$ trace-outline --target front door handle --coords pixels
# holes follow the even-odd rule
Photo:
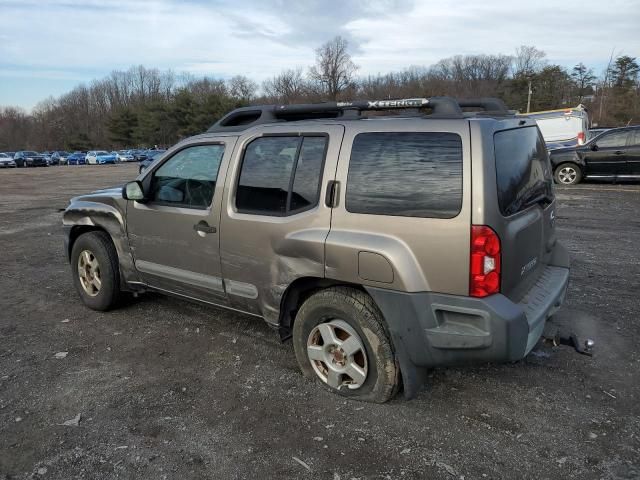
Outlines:
[[[215,226],[209,226],[206,221],[201,221],[193,226],[194,230],[200,234],[214,233],[218,232]]]
[[[616,155],[622,155],[624,152],[620,150],[616,151],[613,153]]]

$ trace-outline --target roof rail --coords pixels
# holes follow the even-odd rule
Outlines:
[[[358,118],[363,111],[375,111],[405,109],[411,109],[415,110],[423,108],[431,109],[431,116],[454,118],[464,118],[463,108],[481,108],[488,113],[503,114],[510,114],[506,106],[500,99],[491,98],[468,99],[459,101],[451,97],[432,97],[430,98],[419,98],[388,100],[342,102],[328,102],[312,104],[272,105],[253,106],[238,108],[226,115],[208,129],[207,132],[241,131],[253,126],[261,124],[300,120],[331,118]]]

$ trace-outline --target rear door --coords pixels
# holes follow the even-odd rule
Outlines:
[[[555,225],[556,214],[553,187],[552,172],[544,142],[535,125],[496,131],[493,136],[495,163],[495,176],[499,215],[490,221],[490,225],[500,236],[502,247],[502,259],[501,292],[516,301],[533,285],[548,262],[556,240]],[[487,189],[486,194],[491,195]]]
[[[627,150],[627,155],[626,174],[633,176],[640,176],[640,129],[635,129],[631,133]]]
[[[629,131],[624,130],[620,131],[613,131],[604,133],[597,138],[597,140],[586,149],[583,154],[587,172],[591,176],[611,177],[620,174],[625,174],[627,171],[627,145],[630,134]]]
[[[245,132],[238,140],[226,184],[221,219],[221,249],[224,284],[232,308],[261,316],[268,322],[277,323],[282,295],[290,284],[300,277],[324,277],[325,241],[331,225],[331,208],[325,204],[324,194],[327,184],[335,178],[336,165],[344,130],[341,125],[323,125],[319,123],[299,124],[292,123],[279,126],[267,126]]]

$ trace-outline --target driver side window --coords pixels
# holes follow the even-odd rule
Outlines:
[[[208,208],[211,204],[215,190],[216,181],[220,164],[224,153],[224,145],[220,144],[213,145],[199,145],[186,148],[178,152],[155,171],[151,183],[151,201],[155,203],[185,208],[204,209]]]

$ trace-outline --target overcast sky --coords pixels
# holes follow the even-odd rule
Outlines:
[[[430,65],[442,58],[458,54],[495,53],[511,54],[519,44],[533,45],[545,51],[549,61],[570,67],[580,61],[596,68],[597,74],[606,64],[612,51],[640,57],[640,0],[536,0],[528,2],[509,0],[374,0],[215,0],[0,0],[0,105],[18,105],[28,109],[47,96],[64,93],[79,83],[102,77],[113,70],[138,65],[224,78],[242,73],[260,82],[285,68],[309,66],[314,60],[314,48],[336,35],[342,35],[349,40],[354,60],[360,67],[360,75],[383,73],[413,65]]]

